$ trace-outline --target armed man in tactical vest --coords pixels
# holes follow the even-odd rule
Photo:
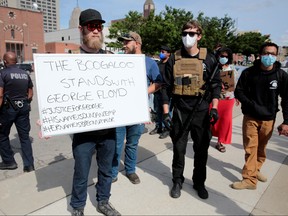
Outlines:
[[[165,124],[170,126],[170,134],[173,144],[173,160],[172,164],[173,186],[170,193],[171,197],[175,198],[179,198],[181,194],[182,185],[184,181],[183,175],[185,162],[185,156],[189,131],[193,142],[194,156],[193,187],[197,192],[199,197],[203,199],[208,199],[208,193],[205,188],[206,172],[206,167],[208,155],[208,149],[212,135],[211,134],[210,124],[214,124],[218,119],[218,111],[217,113],[218,100],[221,90],[221,81],[217,63],[213,54],[207,53],[206,48],[198,48],[198,43],[202,37],[202,29],[200,25],[197,21],[193,20],[186,23],[182,28],[182,37],[183,47],[175,53],[175,58],[170,58],[166,66],[164,77],[165,84],[162,88],[164,105],[163,107],[164,119]],[[168,105],[172,96],[173,115],[171,120],[168,113],[169,112]],[[209,105],[212,101],[212,108],[209,112]]]

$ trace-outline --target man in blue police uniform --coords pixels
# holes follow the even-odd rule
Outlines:
[[[14,153],[10,145],[9,134],[13,123],[15,124],[19,137],[21,145],[23,163],[24,165],[23,172],[30,172],[34,170],[34,161],[31,141],[29,137],[30,127],[31,129],[29,116],[30,110],[30,105],[33,95],[33,84],[29,75],[23,70],[16,67],[17,59],[15,52],[6,52],[3,57],[5,69],[1,70],[0,77],[0,122],[2,126],[0,128],[0,153],[2,160],[0,167],[1,170],[10,170],[17,169],[18,167],[14,157]]]

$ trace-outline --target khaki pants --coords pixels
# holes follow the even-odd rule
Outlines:
[[[248,116],[244,115],[242,128],[243,138],[243,145],[245,152],[245,164],[243,168],[242,173],[243,180],[247,181],[247,183],[255,185],[257,184],[257,174],[260,170],[266,158],[266,146],[270,138],[271,138],[274,126],[275,120],[263,121],[257,120]]]

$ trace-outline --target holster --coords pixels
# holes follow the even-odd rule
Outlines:
[[[15,101],[13,101],[7,96],[6,95],[4,101],[4,105],[5,105],[7,109],[11,107],[16,111],[18,110],[18,106],[13,102]]]

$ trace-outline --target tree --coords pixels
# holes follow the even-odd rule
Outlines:
[[[205,18],[203,13],[200,13],[196,19],[200,22],[203,29],[203,33],[202,38],[200,42],[200,46],[208,48],[209,52],[213,50],[216,44],[220,43],[225,45],[228,46],[230,45],[234,38],[235,26],[234,28],[235,21],[231,18],[226,15],[222,18],[212,17],[213,18],[206,17]]]
[[[109,30],[110,32],[109,39],[117,38],[124,33],[131,31],[135,31],[141,35],[142,40],[143,44],[142,49],[144,53],[154,54],[158,52],[161,45],[165,44],[169,46],[173,50],[178,49],[181,45],[181,40],[180,36],[181,28],[185,22],[194,19],[192,13],[181,9],[177,9],[170,7],[166,6],[164,11],[157,15],[151,13],[147,19],[143,18],[141,13],[130,11],[126,17],[122,20],[118,22],[112,24]],[[109,43],[108,46],[116,47],[120,48],[121,44],[117,42],[115,43]]]
[[[235,37],[235,39],[231,44],[231,48],[233,49],[234,53],[240,53],[246,56],[246,58],[247,58],[253,54],[255,56],[257,56],[259,48],[266,40],[269,40],[270,35],[261,35],[261,33],[257,32],[245,32],[247,33],[239,34]]]
[[[158,50],[161,45],[165,44],[167,45],[174,51],[180,48],[182,44],[182,43],[180,35],[182,27],[188,21],[193,19],[193,14],[189,11],[187,12],[183,9],[176,9],[171,7],[165,6],[165,11],[160,12],[159,16],[160,16],[162,21],[157,24],[162,27],[161,32],[158,32]]]
[[[267,39],[269,39],[269,35],[262,36],[260,33],[251,32],[240,35],[236,35],[235,21],[226,15],[222,18],[204,16],[203,12],[199,13],[197,17],[195,18],[192,13],[183,9],[178,9],[167,6],[165,6],[165,10],[156,15],[152,13],[145,19],[142,14],[135,11],[129,11],[124,20],[113,23],[109,30],[110,32],[109,39],[117,38],[124,33],[131,31],[135,31],[140,34],[143,42],[142,49],[144,53],[152,55],[158,53],[161,45],[167,45],[174,51],[178,49],[182,46],[181,36],[180,35],[182,26],[187,22],[193,18],[199,21],[203,29],[203,35],[199,45],[203,47],[207,47],[209,51],[212,51],[216,44],[220,43],[226,45],[232,49],[234,53],[241,53],[248,56],[252,54],[256,54],[260,45]],[[122,44],[118,42],[110,43],[107,45],[111,47],[121,48]]]
[[[145,21],[141,13],[134,11],[129,11],[125,18],[125,19],[122,20],[114,23],[112,25],[109,29],[109,33],[108,38],[112,39],[114,38],[118,39],[117,38],[125,33],[129,33],[127,32],[132,31],[139,32],[140,34],[141,27]],[[118,42],[108,43],[109,48],[110,47],[121,48],[122,46],[122,44],[117,41]]]

